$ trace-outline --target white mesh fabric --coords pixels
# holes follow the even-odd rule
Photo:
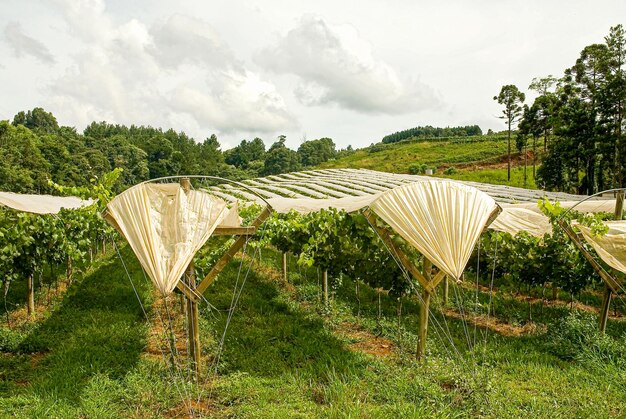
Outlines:
[[[594,236],[589,227],[578,224],[576,226],[582,233],[585,239],[594,249],[600,258],[610,266],[615,269],[626,274],[626,221],[606,221],[605,223],[609,228],[608,232],[602,236]]]
[[[115,197],[107,206],[107,219],[114,219],[113,223],[127,240],[145,271],[158,289],[164,294],[170,294],[196,253],[208,239],[216,228],[228,213],[226,202],[205,192],[192,190],[187,193],[177,183],[165,184],[147,184],[138,185]]]
[[[486,194],[472,187],[457,183],[443,180],[434,180],[413,183],[395,188],[385,192],[369,207],[396,232],[441,270],[457,279],[461,277],[474,246],[492,213],[498,208],[496,202]]]

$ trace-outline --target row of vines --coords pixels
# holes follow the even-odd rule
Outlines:
[[[304,215],[293,212],[286,214],[275,214],[267,221],[263,237],[259,245],[271,245],[282,252],[295,255],[302,266],[314,266],[328,273],[331,283],[338,286],[344,276],[378,289],[384,289],[391,295],[398,297],[408,294],[416,285],[406,280],[406,275],[363,215],[329,209]],[[542,237],[535,237],[523,232],[515,236],[490,230],[484,233],[467,266],[475,275],[478,268],[480,280],[486,285],[502,286],[528,292],[532,289],[552,287],[556,299],[557,289],[567,292],[572,301],[583,289],[600,284],[600,280],[583,256],[556,223],[557,218],[583,223],[592,227],[596,234],[602,234],[606,227],[601,221],[612,218],[612,214],[583,215],[574,211],[567,212],[557,204],[545,201],[540,203],[541,210],[553,221],[553,232]],[[393,235],[394,243],[412,257],[419,267],[422,263],[422,257],[399,236]]]
[[[12,287],[25,288],[25,298],[28,317],[32,318],[35,314],[35,287],[45,283],[49,286],[64,277],[70,283],[76,270],[81,269],[89,264],[98,250],[105,248],[113,230],[101,216],[101,210],[113,196],[112,189],[122,170],[117,169],[94,181],[90,187],[75,187],[69,188],[50,183],[61,195],[72,195],[96,201],[91,205],[80,209],[69,210],[63,209],[57,214],[41,215],[0,208],[0,279],[2,283],[6,321],[10,324],[8,313],[7,296]]]

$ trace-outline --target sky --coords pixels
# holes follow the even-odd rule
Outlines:
[[[40,106],[54,114],[60,123],[82,129],[92,121],[155,126],[186,132],[198,141],[216,133],[223,149],[234,147],[243,139],[262,138],[268,146],[280,135],[286,135],[289,147],[296,148],[304,141],[330,136],[339,148],[367,146],[396,131],[422,125],[453,126],[478,124],[482,129],[504,130],[500,107],[493,99],[503,85],[514,84],[533,97],[527,88],[534,77],[559,76],[573,64],[584,46],[603,41],[611,26],[626,22],[626,3],[622,0],[519,1],[505,0],[443,1],[419,0],[355,1],[141,0],[0,0],[0,119],[12,119],[17,112]]]

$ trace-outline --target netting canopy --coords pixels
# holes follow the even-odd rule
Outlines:
[[[106,218],[126,238],[142,266],[157,288],[164,294],[171,293],[195,255],[209,238],[215,229],[230,213],[225,201],[206,192],[194,190],[186,191],[177,183],[143,183],[129,189],[114,198],[107,206]]]
[[[475,245],[490,218],[499,208],[495,201],[486,194],[472,187],[454,182],[434,180],[414,183],[392,189],[384,193],[370,205],[370,209],[388,224],[397,233],[440,269],[456,279],[460,278]]]
[[[626,274],[626,221],[604,221],[609,229],[607,233],[603,235],[594,235],[590,227],[579,224],[576,225],[583,235],[585,239],[594,249],[600,258],[610,266],[615,269]]]
[[[26,194],[22,194],[7,192],[0,192],[0,205],[8,207],[20,211],[38,214],[55,214],[59,213],[61,209],[76,209],[93,204],[94,200],[85,200],[72,196],[65,197],[46,195]]]

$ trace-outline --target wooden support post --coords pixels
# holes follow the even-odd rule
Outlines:
[[[620,286],[618,281],[602,267],[588,251],[584,247],[580,239],[574,230],[563,220],[558,220],[559,225],[572,241],[572,242],[587,260],[595,271],[612,291],[617,292]]]
[[[443,301],[444,305],[447,305],[448,304],[449,294],[449,279],[447,275],[446,275],[443,281]]]
[[[198,295],[202,295],[228,263],[239,251],[243,247],[247,240],[247,235],[243,235],[238,237],[236,241],[231,246],[227,252],[217,261],[211,270],[200,283],[195,290]],[[261,225],[263,221],[269,217],[272,210],[268,205],[253,222],[252,224],[256,229]]]
[[[34,282],[32,274],[27,277],[27,313],[29,318],[33,319],[35,318],[35,314],[34,291]]]
[[[601,333],[605,333],[607,324],[613,290],[605,283],[605,287],[602,304],[600,312],[599,324],[599,328]],[[614,220],[622,220],[623,216],[624,193],[623,189],[617,192],[614,213]]]
[[[603,298],[602,305],[600,310],[599,327],[601,333],[605,333],[607,324],[610,306],[610,303],[612,295],[612,291],[610,287],[605,284],[605,288]]]
[[[420,306],[419,332],[418,337],[418,343],[416,355],[418,360],[422,360],[425,356],[427,333],[429,314],[429,307],[431,295],[430,289],[424,288],[422,294],[422,300]],[[428,282],[431,277],[432,264],[429,259],[424,258],[423,271],[423,275]]]
[[[282,268],[283,278],[284,282],[288,282],[287,267],[287,253],[285,252],[283,253],[282,254]]]
[[[187,297],[186,314],[187,314],[189,349],[189,355],[192,363],[192,367],[196,374],[200,374],[200,355],[201,353],[199,331],[199,323],[198,304],[195,298]],[[188,265],[184,275],[184,282],[189,289],[194,293],[196,289],[196,284],[195,269],[193,261]],[[184,177],[180,179],[180,184],[186,194],[191,190],[191,184],[189,178]]]
[[[323,301],[325,306],[328,306],[329,301],[328,280],[328,274],[327,269],[323,271],[322,279],[322,283]]]

